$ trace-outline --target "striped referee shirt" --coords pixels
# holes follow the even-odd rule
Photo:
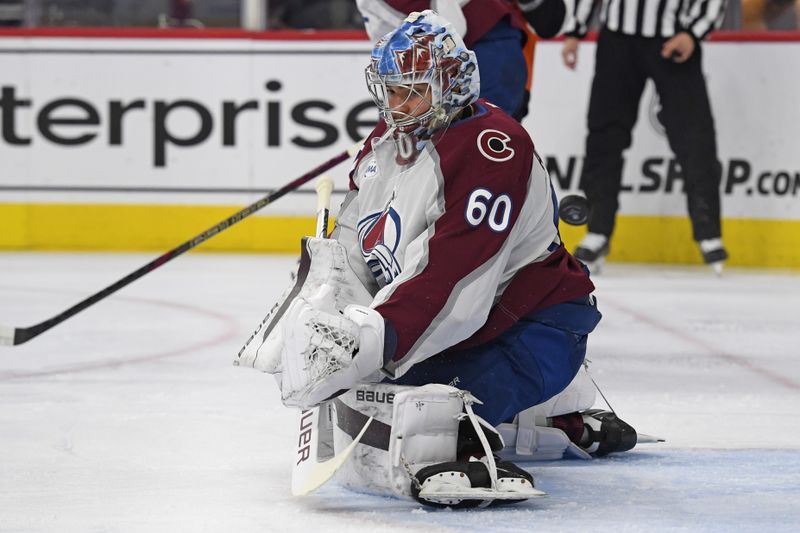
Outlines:
[[[600,19],[602,25],[609,30],[629,35],[648,37],[660,37],[667,38],[684,31],[688,32],[697,40],[702,40],[713,30],[719,27],[724,15],[726,0],[575,0],[574,19],[568,22],[564,30],[568,36],[583,37],[587,32],[589,22],[596,3],[601,4]]]

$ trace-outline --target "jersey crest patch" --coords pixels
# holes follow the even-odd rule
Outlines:
[[[479,150],[482,155],[491,161],[498,162],[502,162],[510,160],[515,154],[515,150],[508,145],[511,139],[509,135],[498,130],[490,129],[485,129],[477,136],[477,145]]]
[[[388,284],[401,272],[400,265],[395,255],[401,239],[402,226],[400,216],[391,206],[382,212],[369,215],[360,220],[357,227],[361,253],[375,278]]]

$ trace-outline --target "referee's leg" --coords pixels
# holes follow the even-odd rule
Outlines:
[[[720,210],[720,197],[721,167],[717,154],[715,127],[702,68],[702,48],[698,45],[689,60],[683,63],[677,63],[661,58],[655,49],[650,56],[653,76],[662,106],[660,118],[665,127],[670,146],[682,168],[686,187],[688,210],[692,225],[694,240],[699,241],[721,237]]]
[[[592,207],[588,228],[589,232],[601,234],[610,237],[613,231],[621,186],[623,163],[622,152],[631,145],[631,132],[637,118],[639,103],[646,79],[637,64],[636,57],[640,39],[614,33],[603,29],[597,43],[595,70],[591,91],[588,115],[588,133],[586,141],[585,158],[581,176],[581,187]]]

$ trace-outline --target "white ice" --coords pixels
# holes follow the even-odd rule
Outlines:
[[[480,533],[532,531],[800,531],[800,276],[796,273],[730,269],[718,279],[705,268],[611,265],[595,280],[604,320],[590,339],[589,356],[596,381],[617,413],[641,432],[666,438],[663,444],[642,445],[627,453],[601,460],[525,464],[548,497],[502,509],[464,512],[428,510],[415,503],[355,494],[330,484],[311,496],[297,499],[289,495],[295,413],[282,407],[272,377],[231,365],[241,345],[289,280],[290,257],[191,253],[179,258],[24,345],[0,348],[0,532],[405,532],[464,531]],[[26,326],[45,320],[153,259],[147,255],[0,253],[0,325]]]

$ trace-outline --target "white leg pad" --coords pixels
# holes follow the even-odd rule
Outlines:
[[[581,367],[573,380],[564,390],[547,401],[531,408],[535,412],[538,417],[550,417],[589,409],[594,405],[596,398],[596,388],[593,383],[590,375],[588,371],[585,367]]]
[[[578,446],[571,442],[565,433],[558,428],[548,427],[547,419],[554,416],[586,410],[593,406],[596,398],[596,390],[587,369],[583,366],[571,383],[563,391],[544,403],[532,407],[518,414],[513,423],[500,424],[497,428],[507,446],[498,454],[504,459],[515,461],[556,460],[567,456],[588,459],[592,457]]]
[[[444,385],[432,384],[420,387],[400,386],[389,384],[361,384],[333,401],[335,416],[334,443],[337,453],[349,445],[368,417],[373,416],[374,420],[348,460],[337,473],[337,482],[355,491],[411,498],[411,475],[424,467],[439,463],[455,461],[460,416],[463,411],[463,401],[457,389]]]

